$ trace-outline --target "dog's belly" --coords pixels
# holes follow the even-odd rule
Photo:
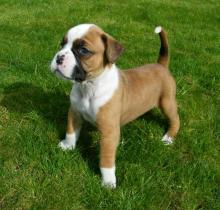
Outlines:
[[[129,91],[127,100],[124,99],[123,103],[124,105],[122,110],[121,119],[121,124],[123,125],[129,122],[134,120],[140,116],[144,114],[150,110],[154,108],[159,106],[159,99],[161,94],[160,90],[156,90],[152,85],[151,87],[147,87],[142,89],[143,90],[139,90],[139,94],[132,94],[132,91]],[[133,92],[134,93],[137,91]]]
[[[121,125],[123,125],[129,123],[129,122],[134,120],[140,116],[144,114],[153,108],[158,106],[158,103],[154,102],[156,103],[150,103],[149,105],[148,101],[144,101],[140,104],[137,104],[137,103],[133,106],[131,105],[126,111],[125,109],[121,116]]]

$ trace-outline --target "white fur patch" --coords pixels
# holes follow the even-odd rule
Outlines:
[[[173,138],[171,137],[167,134],[165,134],[162,139],[162,142],[163,140],[164,144],[169,145],[173,143]]]
[[[102,177],[102,186],[104,186],[112,188],[116,188],[116,181],[115,170],[115,166],[111,168],[102,168],[102,167],[100,168]]]
[[[67,33],[67,41],[68,41],[66,45],[65,46],[65,47],[70,48],[72,48],[72,43],[77,39],[79,39],[83,37],[89,30],[93,25],[94,27],[94,24],[82,24],[78,25],[70,29],[69,30]]]
[[[161,32],[162,31],[162,27],[160,26],[158,26],[156,27],[154,32],[157,34]]]
[[[79,136],[79,134],[80,130],[77,130],[77,131],[71,134],[66,134],[66,135],[65,139],[61,141],[58,145],[62,150],[71,150],[75,149],[76,143]]]
[[[96,115],[98,112],[99,108],[106,104],[111,98],[118,87],[119,83],[119,73],[117,67],[113,64],[111,68],[106,67],[106,68],[102,73],[102,74],[95,78],[91,80],[86,80],[85,82],[81,83],[75,83],[75,84],[72,89],[70,96],[71,103],[75,109],[79,112],[80,112],[84,119],[92,123],[96,123]]]

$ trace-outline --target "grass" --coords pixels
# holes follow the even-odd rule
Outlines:
[[[193,209],[216,210],[220,209],[220,172],[219,113],[217,109],[220,94],[219,77],[220,56],[219,52],[220,40],[219,21],[220,6],[217,1],[211,0],[204,1],[192,0],[176,1],[142,0],[116,1],[99,0],[95,1],[87,0],[63,1],[35,0],[1,0],[0,11],[0,41],[0,194],[0,209],[85,209],[132,210],[136,209],[165,210]],[[116,190],[101,188],[98,164],[99,142],[99,135],[96,130],[87,124],[85,125],[76,150],[69,152],[63,152],[57,148],[58,141],[64,137],[71,84],[60,80],[50,73],[49,68],[50,61],[58,48],[60,41],[67,29],[74,25],[86,22],[95,23],[115,37],[123,44],[126,50],[117,65],[123,69],[147,63],[156,61],[159,49],[159,39],[153,32],[155,26],[160,25],[164,26],[168,32],[171,51],[171,61],[170,68],[177,82],[177,97],[181,122],[181,129],[174,145],[170,147],[164,146],[160,140],[165,131],[166,121],[158,110],[154,110],[135,121],[123,127],[117,155],[117,169],[118,185]]]

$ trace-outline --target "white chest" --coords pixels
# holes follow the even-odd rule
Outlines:
[[[75,85],[72,90],[70,98],[72,106],[81,114],[84,119],[92,123],[94,123],[96,120],[96,114],[99,108],[100,108],[99,104],[95,103],[96,101],[96,100],[93,94],[93,91],[82,91],[82,88]]]
[[[118,87],[119,81],[119,76],[117,68],[114,66],[112,66],[111,69],[107,69],[98,77],[94,79],[81,84],[80,83],[76,83],[73,87],[70,96],[71,103],[74,108],[77,111],[81,114],[84,119],[92,123],[96,123],[96,116],[100,108],[108,102],[112,97],[115,91]]]

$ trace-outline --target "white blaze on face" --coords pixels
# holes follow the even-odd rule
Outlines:
[[[83,37],[89,30],[92,26],[95,26],[92,24],[82,24],[71,28],[67,33],[67,37],[66,35],[67,41],[67,42],[59,52],[57,52],[53,59],[51,63],[51,71],[54,72],[55,72],[62,77],[71,78],[74,68],[76,65],[77,64],[76,59],[71,49],[74,41]],[[57,62],[57,58],[60,56],[64,57],[63,58],[61,63]]]

